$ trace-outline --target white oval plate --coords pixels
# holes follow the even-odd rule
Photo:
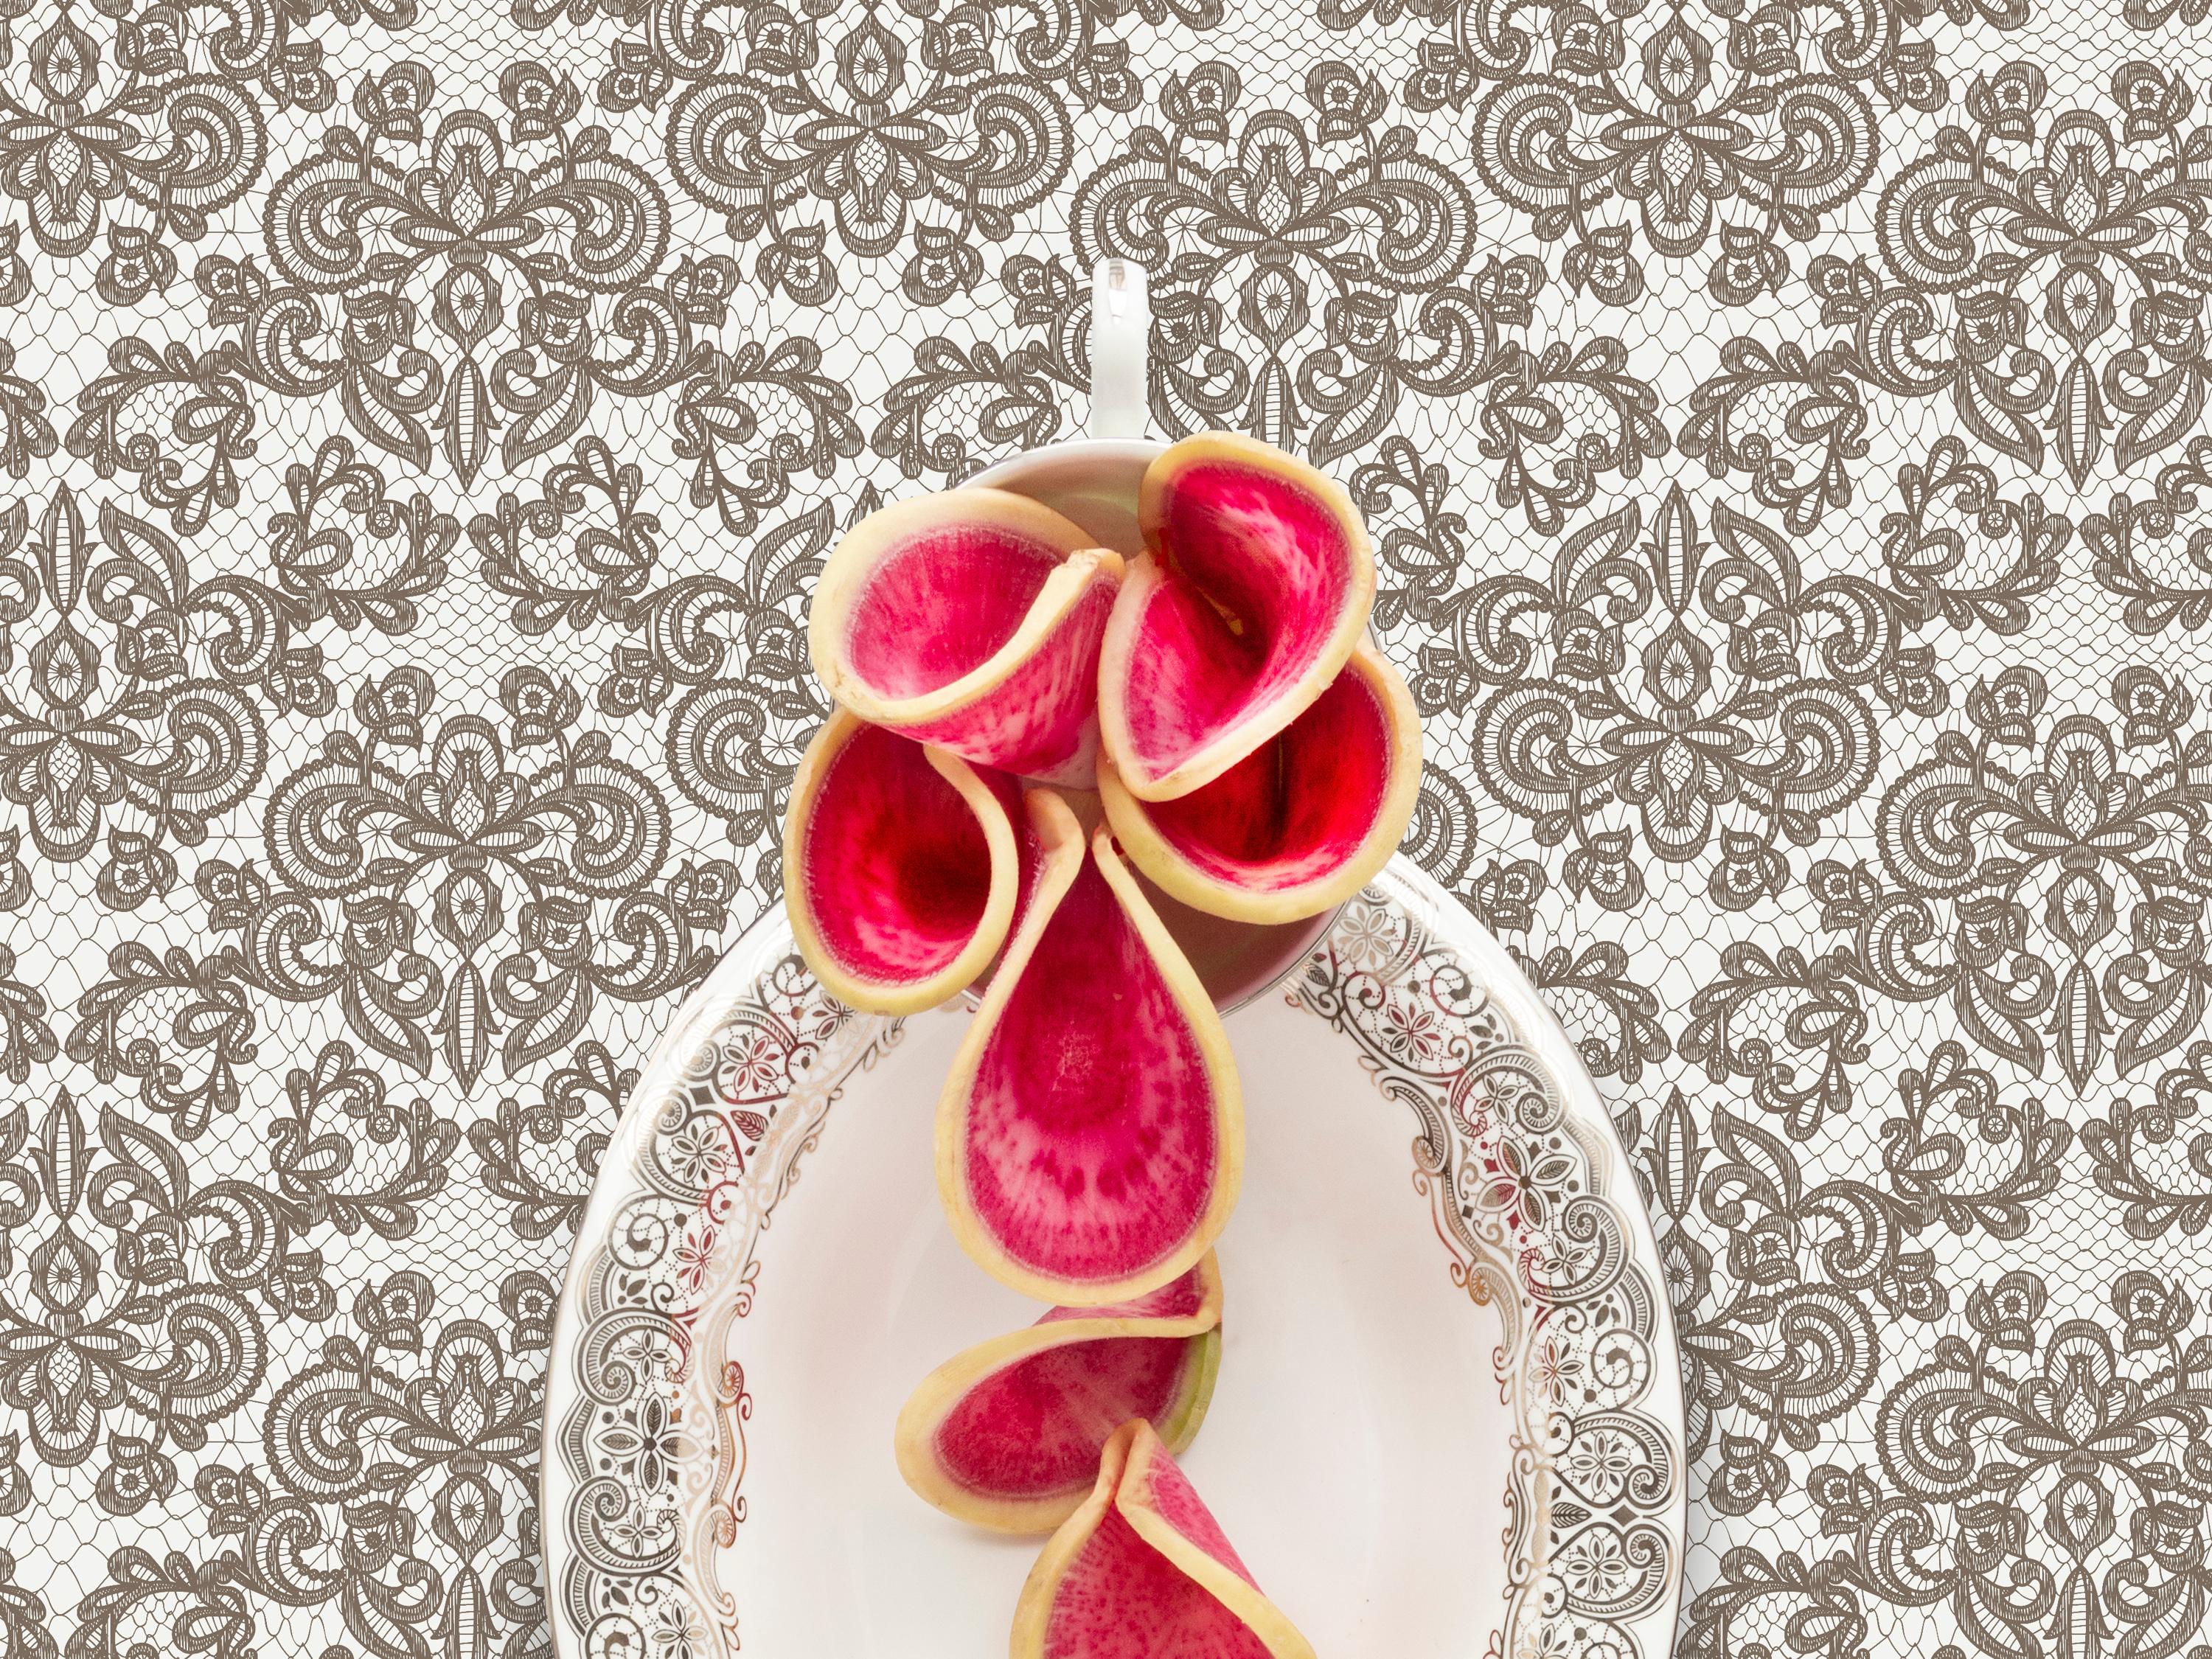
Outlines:
[[[1499,945],[1402,860],[1347,908],[1285,990],[1228,1017],[1247,1101],[1248,1163],[1242,1202],[1219,1248],[1226,1289],[1222,1372],[1210,1415],[1182,1463],[1257,1577],[1327,1659],[1437,1655],[1662,1659],[1671,1648],[1685,1537],[1680,1370],[1654,1243],[1628,1164],[1573,1046]],[[748,932],[656,1046],[605,1157],[563,1292],[548,1382],[542,1506],[556,1649],[563,1659],[969,1659],[999,1651],[1037,1541],[977,1534],[921,1504],[895,1472],[890,1425],[909,1388],[957,1349],[1032,1320],[1040,1310],[972,1267],[942,1221],[930,1148],[936,1095],[968,1015],[945,1010],[902,1021],[852,1014],[823,994],[796,957],[779,913]]]

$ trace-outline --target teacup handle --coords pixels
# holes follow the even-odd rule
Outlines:
[[[1146,268],[1126,259],[1104,258],[1096,261],[1092,274],[1092,313],[1089,338],[1091,405],[1088,435],[1095,439],[1133,439],[1145,436],[1148,413],[1147,356],[1151,318]]]

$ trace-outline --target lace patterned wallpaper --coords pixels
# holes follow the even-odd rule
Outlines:
[[[2203,0],[0,0],[0,1656],[289,1655],[520,1659],[548,1651],[532,1492],[549,1306],[598,1155],[652,1033],[777,887],[773,825],[819,702],[802,653],[808,586],[840,528],[876,502],[1082,428],[1089,264],[1120,254],[1152,270],[1155,429],[1237,427],[1303,452],[1348,482],[1383,550],[1376,628],[1423,702],[1432,760],[1409,850],[1517,951],[1579,1039],[1647,1179],[1691,1375],[1688,1654],[2010,1659],[2204,1654],[2212,1468],[2212,42]]]

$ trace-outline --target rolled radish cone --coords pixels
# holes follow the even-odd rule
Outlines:
[[[1011,1639],[1011,1659],[1315,1659],[1314,1650],[1285,1615],[1267,1597],[1150,1425],[1140,1419],[1122,1425],[1104,1449],[1093,1492],[1047,1543],[1020,1594]]]
[[[896,1440],[901,1473],[919,1496],[956,1518],[1001,1531],[1047,1533],[1067,1518],[1092,1490],[1103,1448],[1122,1422],[1141,1418],[1150,1423],[1172,1452],[1186,1449],[1205,1418],[1218,1366],[1223,1293],[1218,1265],[1210,1251],[1192,1271],[1143,1298],[1097,1310],[1054,1308],[1034,1325],[973,1346],[939,1368],[915,1391],[899,1416]]]
[[[1285,728],[1212,781],[1168,801],[1146,801],[1131,793],[1109,760],[1101,760],[1098,784],[1107,817],[1130,862],[1167,894],[1199,910],[1251,923],[1279,923],[1321,914],[1352,896],[1383,866],[1405,834],[1417,797],[1422,762],[1419,713],[1403,681],[1380,654],[1362,644],[1329,687]]]
[[[1107,625],[1100,664],[1100,742],[1128,793],[1146,801],[1174,799],[1218,777],[1292,722],[1337,677],[1364,630],[1376,586],[1372,547],[1363,521],[1344,489],[1318,471],[1271,446],[1232,434],[1208,434],[1175,443],[1148,467],[1141,488],[1139,514],[1149,550],[1130,567]]]
[[[833,551],[818,581],[809,622],[810,655],[817,675],[836,701],[869,721],[950,750],[972,762],[1040,779],[1088,787],[1097,745],[1097,670],[1103,629],[1124,571],[1120,555],[1094,547],[1079,526],[1037,502],[996,489],[969,487],[900,501],[877,511],[848,532]]]
[[[939,1192],[956,1236],[978,1265],[1023,1293],[1058,1305],[1094,1307],[1141,1297],[1187,1273],[1212,1246],[1235,1204],[1243,1162],[1241,1093],[1227,1039],[1210,999],[1101,828],[1088,842],[1069,807],[1051,790],[1033,789],[1025,797],[1039,857],[1032,889],[944,1086],[935,1134]]]
[[[918,1012],[955,996],[984,971],[1005,941],[1018,908],[1026,825],[1018,835],[1014,815],[1021,811],[1019,785],[1004,773],[980,772],[957,756],[912,741],[841,710],[833,714],[804,755],[794,777],[785,824],[784,864],[787,906],[797,945],[823,988],[854,1007],[894,1015]]]

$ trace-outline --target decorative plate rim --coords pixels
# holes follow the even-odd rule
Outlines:
[[[1656,1237],[1626,1151],[1571,1038],[1499,943],[1416,866],[1400,857],[1342,915],[1286,986],[1288,999],[1356,1043],[1378,1091],[1413,1109],[1415,1187],[1427,1194],[1456,1280],[1501,1317],[1494,1379],[1516,1421],[1508,1491],[1507,1608],[1492,1638],[1493,1659],[1667,1659],[1678,1621],[1686,1525],[1683,1380]],[[556,1659],[601,1659],[614,1652],[734,1659],[737,1610],[712,1564],[744,1519],[744,1424],[750,1412],[741,1368],[719,1358],[729,1325],[750,1305],[753,1237],[792,1182],[846,1082],[897,1042],[902,1023],[844,1010],[805,974],[778,908],[748,928],[653,1047],[605,1150],[562,1288],[549,1358],[541,1474],[541,1539]]]

